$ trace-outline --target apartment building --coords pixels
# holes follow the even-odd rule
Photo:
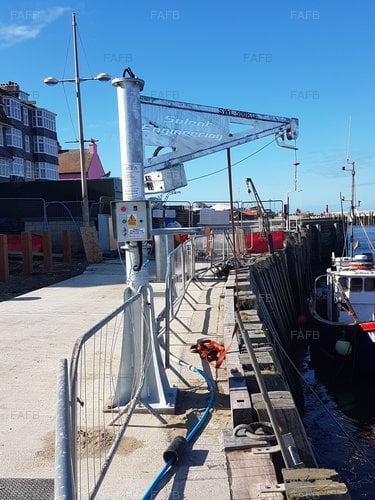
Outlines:
[[[0,182],[46,180],[58,180],[58,151],[55,114],[43,108],[37,107],[35,101],[29,100],[29,94],[21,90],[18,84],[11,81],[5,84],[0,84]]]

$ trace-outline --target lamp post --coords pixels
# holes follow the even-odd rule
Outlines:
[[[61,79],[59,80],[53,77],[48,77],[44,79],[44,83],[51,86],[59,83],[63,83],[67,82],[71,83],[75,83],[76,87],[77,112],[78,122],[78,128],[80,152],[81,190],[82,188],[82,212],[83,226],[89,226],[89,213],[88,196],[87,181],[85,165],[84,138],[83,129],[82,108],[81,101],[80,82],[91,80],[96,80],[104,82],[108,81],[112,78],[106,73],[99,73],[96,77],[82,78],[79,75],[78,53],[76,27],[77,28],[75,12],[72,16],[73,41],[74,45],[74,55],[75,75],[75,79]]]

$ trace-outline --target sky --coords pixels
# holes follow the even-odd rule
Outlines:
[[[331,211],[340,210],[340,194],[350,199],[350,172],[341,170],[348,158],[356,164],[357,196],[362,209],[375,209],[373,193],[375,185],[375,147],[373,118],[375,114],[375,2],[371,0],[297,0],[280,2],[275,0],[237,0],[230,2],[151,0],[117,2],[62,0],[14,1],[0,10],[0,51],[2,82],[16,81],[37,105],[57,113],[57,137],[63,148],[77,147],[67,142],[77,140],[75,87],[69,83],[48,87],[43,82],[44,77],[51,76],[61,79],[74,77],[71,19],[72,11],[77,17],[79,44],[80,77],[91,77],[106,71],[113,78],[120,77],[127,66],[146,83],[142,95],[198,104],[299,119],[298,151],[280,148],[272,140],[270,136],[232,149],[232,163],[248,158],[233,167],[233,192],[236,199],[251,201],[244,179],[251,177],[262,200],[285,199],[289,191],[291,208],[322,212],[327,203]],[[84,131],[85,139],[95,138],[98,142],[98,151],[105,170],[115,177],[121,177],[116,88],[109,82],[88,81],[81,84]],[[175,201],[224,201],[229,200],[225,150],[184,164],[186,176],[191,181],[168,199]],[[297,193],[295,189],[293,164],[297,160]],[[191,180],[219,169],[225,170],[209,177]],[[348,142],[349,120],[351,124],[349,149]]]

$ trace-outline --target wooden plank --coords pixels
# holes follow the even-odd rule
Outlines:
[[[340,481],[339,476],[335,470],[330,469],[299,468],[301,469],[283,469],[282,472],[284,480],[287,500],[308,500],[312,498],[326,500],[348,500],[351,498],[346,485]]]
[[[249,394],[243,373],[242,366],[239,360],[238,342],[236,337],[232,340],[232,336],[235,322],[234,317],[234,289],[227,289],[225,297],[224,308],[224,344],[228,345],[232,342],[231,348],[226,357],[226,362],[228,377],[229,394],[232,418],[232,424],[233,428],[242,423],[249,423],[253,420],[252,411],[252,407]]]
[[[22,253],[23,271],[24,274],[28,275],[32,274],[33,268],[32,240],[31,233],[29,232],[21,232],[21,249]]]
[[[8,254],[8,250],[7,235],[0,234],[0,281],[7,281],[9,278],[9,269]]]
[[[279,373],[272,371],[262,370],[262,375],[267,391],[276,391],[285,390],[285,380],[283,375]],[[255,374],[252,370],[251,372],[245,372],[246,381],[250,394],[259,392],[259,388],[256,379]]]
[[[257,499],[270,500],[282,500],[284,497],[282,492],[278,493],[274,493],[266,490],[276,488],[277,482],[276,474],[270,454],[259,455],[255,455],[247,451],[236,450],[226,452],[231,492],[231,498],[236,499],[244,499],[253,500]]]
[[[261,369],[272,369],[274,366],[274,361],[270,353],[268,352],[256,352],[256,358]],[[239,355],[239,361],[244,365],[251,365],[250,356],[246,353]]]
[[[251,402],[245,378],[241,376],[230,376],[228,379],[231,410],[232,416],[232,425],[234,429],[238,424],[250,423],[254,420],[254,416]]]
[[[43,255],[43,263],[44,269],[46,272],[51,271],[52,267],[52,246],[51,233],[48,231],[44,231],[42,235]]]
[[[269,443],[265,441],[257,440],[247,437],[249,436],[245,436],[239,435],[241,436],[234,435],[233,431],[224,429],[221,436],[222,445],[222,449],[225,451],[244,450],[248,450],[252,448],[263,446],[268,446]]]
[[[283,434],[289,432],[292,434],[295,443],[300,456],[306,467],[317,467],[316,461],[299,414],[291,394],[289,391],[269,391],[268,393],[275,412],[277,421],[281,429]],[[252,395],[252,402],[257,413],[260,421],[269,421],[268,415],[262,395],[258,393]]]
[[[8,256],[21,257],[22,257],[22,252],[20,251],[16,251],[8,250]],[[43,259],[43,252],[33,252],[33,258],[37,257],[41,259]],[[56,253],[52,253],[52,258],[58,258],[62,259],[63,255],[64,254]]]

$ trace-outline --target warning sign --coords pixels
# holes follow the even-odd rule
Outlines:
[[[137,221],[135,216],[133,215],[135,214],[131,214],[129,217],[127,222],[128,226],[133,226],[131,227],[137,226]]]

